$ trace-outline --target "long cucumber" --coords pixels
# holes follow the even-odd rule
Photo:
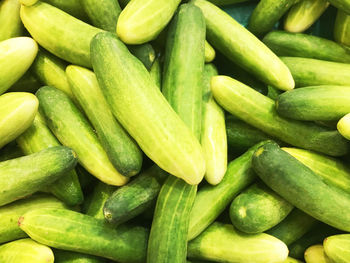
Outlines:
[[[347,46],[350,46],[350,15],[349,15],[345,13],[341,10],[338,10],[334,27],[334,39],[338,42]]]
[[[0,41],[2,41],[11,38],[17,37],[21,35],[22,35],[23,30],[23,26],[19,15],[20,11],[20,5],[21,7],[19,0],[4,0],[0,2],[0,26],[1,24],[0,33]]]

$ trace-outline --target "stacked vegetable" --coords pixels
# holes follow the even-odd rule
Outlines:
[[[124,0],[119,3],[115,0],[0,0],[0,219],[0,262],[8,263],[75,262],[165,263],[204,262],[260,263],[315,262],[350,262],[350,168],[347,164],[350,134],[350,0],[262,0],[258,3],[241,0]],[[335,40],[329,33],[330,24]]]

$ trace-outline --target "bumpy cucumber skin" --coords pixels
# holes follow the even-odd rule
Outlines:
[[[97,257],[90,255],[74,252],[54,249],[54,253],[55,259],[55,263],[105,263],[105,259]]]
[[[19,224],[22,230],[26,232],[31,238],[43,244],[59,249],[99,256],[117,261],[123,263],[141,263],[145,262],[148,236],[148,230],[142,227],[134,226],[121,226],[115,229],[105,224],[98,219],[72,211],[61,209],[37,209],[26,213],[19,219]],[[67,240],[67,233],[71,237]]]
[[[75,17],[84,21],[88,21],[88,17],[83,8],[83,6],[80,0],[68,0],[70,1],[62,0],[42,0],[42,1],[47,3],[58,8],[67,13]]]
[[[327,256],[333,261],[337,263],[345,263],[349,262],[350,256],[349,250],[350,244],[350,235],[348,234],[342,234],[340,235],[336,235],[328,237],[324,240],[323,245]]]
[[[306,263],[331,263],[334,261],[331,261],[325,253],[324,249],[322,245],[313,245],[306,250],[304,256]]]
[[[339,213],[339,211],[346,211],[346,207],[350,207],[350,195],[335,186],[326,184],[320,176],[316,175],[313,171],[286,152],[279,148],[278,144],[272,143],[267,143],[256,151],[253,157],[252,161],[254,169],[260,178],[270,187],[293,205],[319,220],[336,228],[346,231],[350,231],[350,215],[347,213]]]
[[[350,114],[346,114],[345,116],[341,118],[337,124],[337,128],[341,135],[348,140],[350,140]]]
[[[272,51],[265,46],[261,41],[222,10],[209,2],[202,0],[195,0],[194,4],[200,7],[206,19],[207,29],[207,37],[210,43],[217,49],[227,56],[231,60],[252,73],[261,80],[267,84],[274,86],[279,89],[284,90],[289,90],[294,88],[294,80],[289,70]]]
[[[340,10],[338,10],[334,28],[334,39],[338,42],[347,46],[350,46],[350,15],[348,15],[342,11]]]
[[[4,0],[0,2],[0,26],[1,24],[0,33],[0,41],[15,37],[22,35],[23,30],[23,26],[19,15],[20,9],[20,5],[21,7],[19,0]]]

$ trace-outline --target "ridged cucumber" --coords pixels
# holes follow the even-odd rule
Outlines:
[[[140,147],[159,167],[172,174],[183,179],[192,184],[198,184],[204,176],[205,168],[205,164],[201,148],[198,141],[171,107],[150,77],[149,73],[142,63],[130,54],[126,47],[116,36],[111,33],[100,33],[93,40],[91,44],[92,52],[92,62],[97,79],[104,94],[111,107],[113,113],[122,125],[136,141]]]
[[[115,119],[105,98],[98,84],[95,74],[90,70],[77,66],[70,65],[66,69],[67,77],[73,93],[87,116],[94,127],[103,147],[107,154],[111,162],[118,171],[120,173],[125,176],[133,176],[140,172],[143,157],[141,151],[135,141],[131,138],[120,124]]]
[[[337,128],[340,134],[345,138],[349,140],[350,140],[350,114],[346,114],[345,116],[341,118],[337,124]]]
[[[94,256],[75,252],[60,250],[55,249],[54,251],[55,263],[105,263],[105,259]]]
[[[209,2],[202,0],[195,0],[194,4],[200,7],[206,19],[207,31],[207,37],[210,43],[221,52],[227,56],[231,60],[250,72],[267,84],[274,86],[282,90],[289,90],[294,88],[294,81],[290,72],[287,68],[272,51],[265,46],[261,41],[222,10]]]
[[[338,42],[347,46],[350,46],[350,15],[347,14],[340,10],[338,10],[334,28],[334,39]]]
[[[205,62],[208,63],[212,62],[215,59],[216,53],[215,49],[212,47],[208,41],[205,41]]]
[[[51,130],[62,144],[72,148],[78,156],[79,161],[89,172],[100,180],[108,184],[115,185],[122,185],[126,183],[128,179],[120,174],[113,166],[92,128],[85,117],[77,108],[67,95],[66,95],[60,90],[47,86],[46,86],[39,89],[36,94],[40,103],[40,109],[43,112],[48,125]]]
[[[313,245],[306,250],[304,256],[306,263],[331,263],[334,261],[331,261],[325,253],[323,246],[324,245]]]
[[[276,111],[274,101],[243,84],[231,78],[224,76],[217,76],[212,78],[211,86],[214,97],[221,106],[232,114],[253,126],[263,131],[268,134],[288,143],[295,146],[313,150],[335,156],[340,156],[346,154],[348,147],[346,140],[336,131],[332,131],[326,128],[309,123],[287,119],[279,116]]]
[[[0,26],[1,24],[0,33],[0,41],[2,41],[11,38],[17,37],[21,35],[22,35],[23,30],[23,26],[19,15],[20,9],[21,4],[20,4],[19,0],[4,0],[0,2]]]
[[[333,261],[331,262],[341,263],[345,263],[349,262],[350,256],[350,235],[348,234],[344,234],[340,235],[336,235],[328,237],[324,240],[323,244],[326,255]]]
[[[58,8],[63,11],[79,19],[86,21],[88,20],[88,17],[86,13],[80,0],[68,0],[70,1],[62,0],[40,0]]]

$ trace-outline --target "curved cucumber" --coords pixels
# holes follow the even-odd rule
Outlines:
[[[216,53],[215,49],[210,45],[208,41],[205,41],[205,62],[208,63],[212,62],[215,59]]]
[[[306,250],[304,256],[306,263],[330,263],[332,262],[325,253],[324,249],[322,245],[313,245]]]
[[[337,128],[340,134],[347,139],[350,140],[350,114],[346,114],[345,116],[341,118],[337,124]]]
[[[202,0],[195,0],[194,4],[200,7],[206,19],[207,31],[207,38],[211,44],[225,55],[231,60],[253,74],[265,83],[274,86],[279,89],[284,90],[289,90],[294,88],[294,81],[290,72],[286,66],[280,61],[278,57],[257,38],[222,10],[209,2]]]
[[[334,29],[334,39],[338,42],[347,46],[350,46],[350,15],[347,14],[340,10],[339,9],[336,18]]]
[[[75,18],[55,7],[39,1],[35,5],[29,6],[22,6],[20,12],[22,21],[24,25],[29,32],[38,43],[50,52],[58,57],[74,64],[90,67],[91,66],[90,57],[90,42],[93,37],[102,30],[89,25]],[[59,36],[60,41],[56,41]]]
[[[328,237],[324,240],[323,244],[326,255],[333,261],[331,262],[341,263],[345,263],[349,262],[350,256],[350,235],[348,234],[344,234],[340,235],[336,235]]]
[[[19,12],[20,14],[20,8],[21,4],[20,4],[19,0],[4,0],[0,2],[0,26],[1,24],[0,33],[0,41],[2,41],[11,38],[17,37],[21,35],[22,35],[23,30],[23,26],[20,17]]]
[[[120,173],[125,176],[132,176],[136,174],[140,171],[142,163],[142,153],[135,141],[131,138],[120,124],[116,121],[104,96],[98,84],[95,74],[90,70],[77,66],[72,65],[67,67],[66,72],[73,93],[94,127],[103,147],[107,154],[111,162],[118,171]]]
[[[105,260],[101,258],[90,255],[79,253],[69,251],[59,250],[55,249],[54,252],[55,259],[55,263],[105,263]]]

